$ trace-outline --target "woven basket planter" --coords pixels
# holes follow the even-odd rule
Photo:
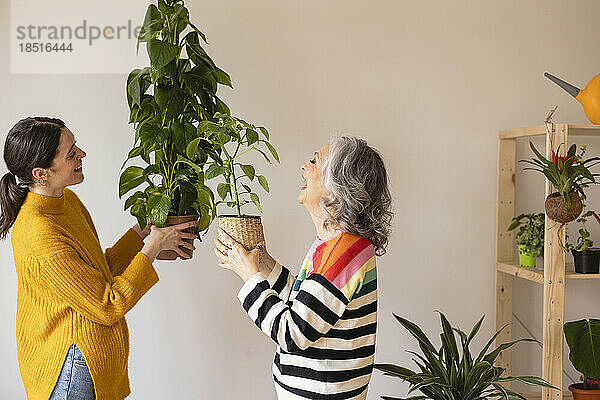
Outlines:
[[[197,221],[199,216],[200,215],[194,214],[193,215],[173,216],[168,216],[164,225],[165,227],[175,225],[186,222],[191,221]],[[179,254],[172,250],[163,250],[159,252],[156,258],[160,260],[175,260],[181,258]],[[193,251],[194,250],[179,246],[183,251],[190,256],[190,260],[193,255]],[[182,232],[194,233],[194,227],[183,229]],[[183,240],[193,245],[193,239],[184,238]]]
[[[550,194],[545,201],[545,208],[547,216],[554,221],[565,224],[574,220],[579,216],[582,210],[582,202],[577,192],[573,191],[569,193],[571,204],[570,210],[567,207],[564,197],[558,192]]]
[[[263,226],[262,225],[260,216],[246,215],[239,216],[237,215],[222,215],[217,217],[218,226],[235,240],[244,246],[249,251],[254,249],[258,243],[264,240]],[[223,243],[227,243],[226,238],[220,233],[217,238]]]

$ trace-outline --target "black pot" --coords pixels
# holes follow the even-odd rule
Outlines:
[[[599,274],[600,256],[600,249],[590,249],[581,251],[572,250],[573,258],[574,258],[575,270],[577,273],[592,274]]]

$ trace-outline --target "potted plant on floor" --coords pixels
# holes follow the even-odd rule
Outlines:
[[[573,394],[575,400],[584,400],[582,399],[596,400],[600,400],[600,387],[597,380],[600,379],[600,354],[597,352],[600,347],[600,320],[597,319],[581,320],[569,322],[564,324],[564,331],[566,340],[569,347],[569,358],[576,370],[581,373],[583,382],[570,385],[569,389]]]
[[[216,207],[222,203],[235,210],[235,215],[225,215],[221,214],[217,216],[218,224],[222,229],[249,250],[254,248],[264,237],[260,216],[241,214],[241,207],[252,202],[262,213],[259,197],[247,183],[258,181],[264,192],[269,192],[268,180],[262,175],[257,174],[254,166],[240,161],[243,155],[250,152],[260,153],[268,163],[272,163],[269,155],[279,163],[278,153],[269,141],[269,133],[264,127],[251,124],[239,118],[221,113],[216,113],[214,122],[205,121],[200,124],[198,129],[211,140],[220,158],[216,158],[209,163],[205,175],[207,181],[220,176],[223,180],[217,184],[216,191],[221,200],[215,201],[211,204],[212,214],[216,216]],[[219,237],[220,241],[225,242],[225,238]]]
[[[154,225],[161,227],[197,219],[196,231],[206,231],[211,220],[209,200],[210,193],[205,190],[203,168],[210,156],[218,157],[211,143],[198,128],[199,123],[213,120],[214,112],[229,113],[229,109],[216,94],[218,85],[232,86],[228,75],[218,67],[202,47],[201,41],[207,42],[205,36],[190,20],[188,11],[182,0],[158,0],[158,6],[152,4],[148,6],[143,25],[138,38],[138,44],[145,43],[151,66],[131,71],[127,79],[127,100],[130,111],[130,121],[135,129],[134,144],[122,166],[119,182],[119,198],[142,184],[148,185],[142,190],[138,190],[126,199],[124,208],[137,218],[142,228],[146,225],[147,218]],[[162,251],[157,259],[178,259],[178,253],[171,251]],[[144,166],[132,165],[123,170],[128,160],[139,157]],[[187,254],[192,255],[191,249],[182,248]]]
[[[593,242],[590,238],[590,233],[586,228],[587,219],[592,216],[600,223],[600,217],[593,211],[585,211],[577,220],[581,225],[578,236],[576,247],[567,242],[567,250],[570,250],[574,259],[575,271],[579,273],[585,273],[598,274],[600,267],[600,248],[593,248]],[[585,210],[585,198],[582,198],[583,210]]]
[[[520,266],[536,268],[536,258],[543,254],[544,246],[545,218],[544,213],[531,214],[522,214],[512,219],[512,222],[507,231],[511,231],[519,227],[519,231],[516,236],[519,252],[519,260]]]
[[[470,351],[471,342],[479,330],[483,321],[483,317],[477,322],[468,335],[458,328],[451,325],[444,315],[440,313],[441,327],[441,345],[437,348],[417,325],[406,319],[393,314],[400,324],[417,340],[421,353],[409,352],[415,356],[413,360],[420,371],[414,371],[407,368],[390,364],[374,364],[376,369],[383,371],[385,375],[397,377],[409,384],[409,395],[418,390],[424,395],[414,395],[406,399],[460,400],[471,400],[501,398],[507,400],[520,399],[526,398],[502,386],[503,382],[519,381],[526,384],[557,389],[541,378],[533,376],[500,377],[506,369],[492,365],[500,353],[517,343],[525,341],[531,342],[535,339],[521,339],[503,344],[488,352],[496,338],[507,326],[499,330],[487,343],[475,358]],[[391,400],[400,398],[383,396],[382,398]],[[460,336],[460,346],[456,340],[456,335]]]
[[[586,146],[581,146],[579,156],[576,155],[577,147],[574,143],[569,149],[566,156],[558,156],[562,142],[556,152],[552,151],[552,160],[546,159],[535,147],[530,140],[530,146],[536,157],[529,160],[519,160],[534,166],[523,169],[542,172],[556,190],[546,198],[545,205],[546,214],[553,220],[564,224],[575,220],[582,210],[581,200],[580,196],[584,196],[584,189],[591,184],[596,184],[595,177],[600,175],[591,173],[589,168],[597,164],[600,157],[593,157],[583,161],[583,156],[586,150]]]

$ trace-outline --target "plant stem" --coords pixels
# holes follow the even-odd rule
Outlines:
[[[235,202],[238,216],[241,216],[240,206],[236,184],[236,180],[235,176],[234,167],[232,163],[231,164],[231,170],[230,168],[231,173],[230,178],[231,176],[232,183],[233,189],[232,187],[233,192],[235,195]]]
[[[230,187],[233,191],[232,199],[235,194],[235,202],[238,216],[242,216],[241,215],[239,200],[237,190],[235,174],[234,163],[235,159],[230,156],[227,152],[225,147],[223,143],[222,147],[223,151],[226,156],[229,163],[228,167],[230,174]]]

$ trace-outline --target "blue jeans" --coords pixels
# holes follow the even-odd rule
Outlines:
[[[95,393],[92,379],[83,355],[74,343],[69,349],[58,380],[52,393],[49,400],[95,400]]]

